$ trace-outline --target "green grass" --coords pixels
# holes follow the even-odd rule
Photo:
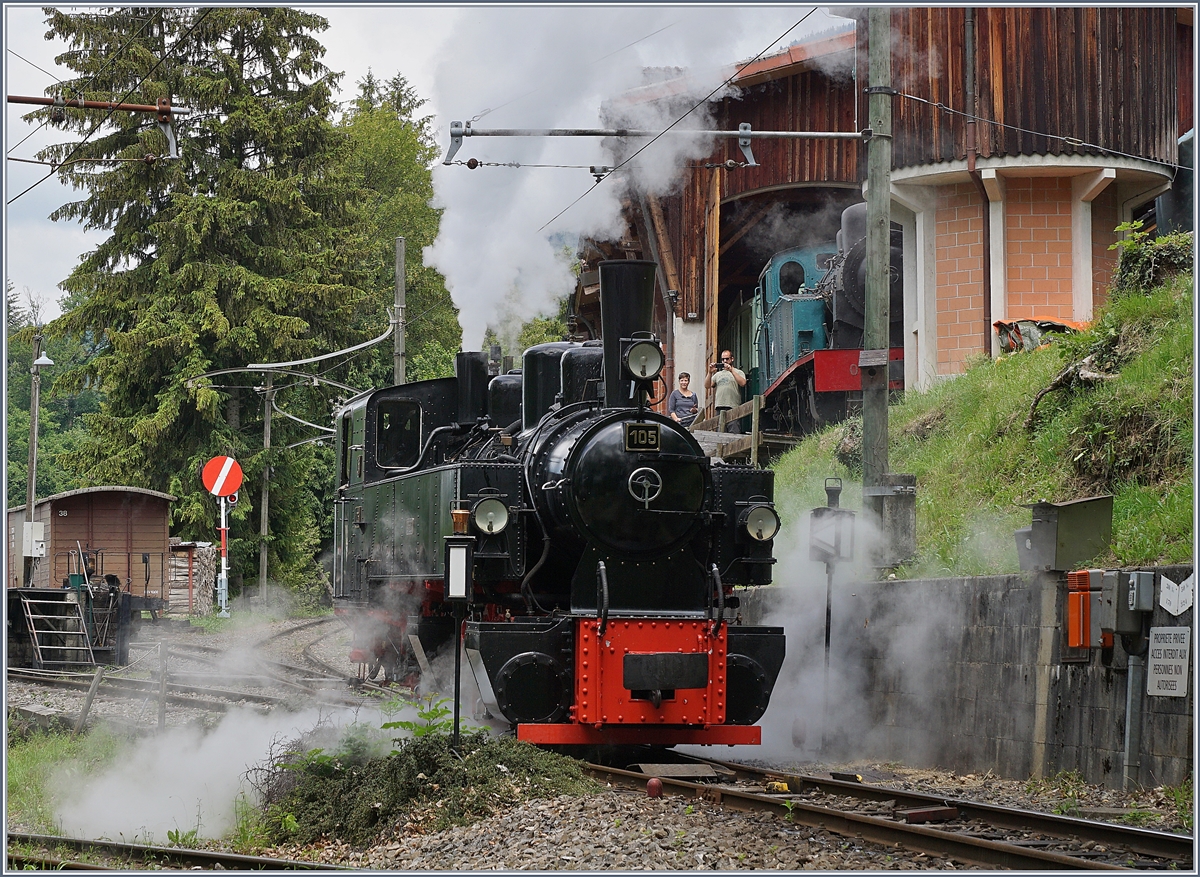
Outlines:
[[[57,795],[62,794],[61,789],[70,787],[72,778],[92,775],[111,764],[125,751],[127,741],[103,729],[98,729],[76,738],[65,732],[35,732],[25,738],[9,735],[6,764],[7,816],[9,825],[19,825],[38,833],[54,833],[60,829],[55,815]]]
[[[1175,807],[1177,816],[1180,821],[1189,831],[1193,831],[1194,819],[1194,809],[1195,805],[1193,783],[1193,779],[1190,775],[1186,781],[1178,786],[1166,786],[1163,791]]]
[[[1092,562],[1109,567],[1192,561],[1193,419],[1193,289],[1190,277],[1177,278],[1147,294],[1125,293],[1099,312],[1090,329],[1043,348],[990,361],[981,357],[969,363],[965,373],[922,392],[908,392],[902,402],[889,407],[889,470],[917,475],[917,557],[898,574],[917,577],[1008,573],[1019,571],[1013,531],[1029,525],[1031,513],[1021,505],[1046,500],[1057,502],[1106,493],[1114,494],[1113,535],[1109,551]],[[797,521],[826,500],[822,484],[828,475],[844,479],[843,507],[861,509],[861,450],[839,451],[838,445],[855,427],[847,422],[810,437],[776,464],[776,498],[784,518]],[[1090,354],[1114,379],[1094,384],[1078,384],[1049,393],[1041,399],[1030,429],[1024,426],[1034,398],[1065,366]]]

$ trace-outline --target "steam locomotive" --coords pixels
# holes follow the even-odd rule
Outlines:
[[[861,400],[861,379],[858,368],[865,323],[866,255],[866,204],[861,202],[843,210],[834,253],[822,253],[819,247],[798,247],[776,253],[763,268],[755,292],[756,337],[748,356],[739,356],[739,361],[750,363],[753,391],[764,396],[766,428],[800,436],[845,418]],[[903,299],[902,276],[903,240],[900,226],[893,223],[890,238],[889,303],[889,389],[903,390]]]
[[[783,628],[741,625],[734,585],[769,584],[779,520],[774,507],[772,471],[712,462],[686,428],[649,409],[648,401],[665,362],[661,344],[651,330],[655,263],[617,260],[600,263],[602,341],[545,343],[526,350],[520,372],[489,377],[484,353],[459,353],[454,377],[379,389],[351,399],[337,415],[336,453],[340,468],[335,511],[334,604],[355,633],[352,656],[366,676],[411,683],[438,653],[454,650],[461,637],[486,712],[515,726],[520,740],[557,745],[682,744],[753,744],[784,657]],[[465,575],[468,606],[464,635],[449,599]],[[448,541],[470,550],[451,561]]]

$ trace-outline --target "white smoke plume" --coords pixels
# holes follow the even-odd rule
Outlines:
[[[108,771],[90,778],[64,774],[58,781],[61,786],[57,816],[63,833],[68,836],[144,842],[165,842],[171,830],[184,834],[195,829],[199,837],[221,837],[235,826],[235,802],[244,788],[246,770],[265,760],[275,739],[293,740],[316,725],[323,717],[317,710],[294,714],[274,713],[267,715],[244,708],[229,711],[211,732],[194,727],[172,729],[163,735],[137,741],[135,750]]]
[[[433,101],[441,114],[437,128],[447,147],[450,120],[472,121],[475,128],[612,128],[619,118],[605,114],[604,107],[637,87],[686,70],[687,89],[666,108],[624,104],[619,120],[623,126],[662,130],[685,109],[721,86],[734,64],[770,47],[813,7],[691,7],[672,5],[648,7],[481,8],[465,18],[436,74]],[[444,208],[439,237],[424,253],[425,261],[443,274],[460,315],[465,349],[479,349],[487,325],[497,323],[506,304],[522,319],[554,311],[557,301],[574,289],[574,279],[562,251],[572,252],[579,235],[619,237],[622,189],[630,180],[644,191],[665,192],[678,185],[689,164],[709,153],[709,138],[664,137],[630,162],[629,174],[617,174],[596,187],[588,167],[614,164],[614,157],[597,137],[466,137],[455,160],[519,164],[524,167],[437,166],[434,173],[435,205]],[[778,45],[829,25],[830,18],[816,13]],[[677,127],[702,130],[709,122],[692,114]],[[533,168],[533,164],[574,166]]]
[[[449,722],[453,704],[453,653],[436,658],[432,667],[444,691],[422,691],[415,701],[397,689],[397,699],[374,706],[313,708],[294,713],[232,708],[211,731],[197,726],[171,728],[162,735],[138,739],[115,765],[98,775],[81,777],[76,769],[66,768],[53,780],[59,829],[65,836],[160,844],[168,842],[170,831],[183,835],[195,830],[199,838],[222,838],[237,826],[237,801],[258,804],[248,773],[269,763],[288,744],[302,739],[306,747],[336,752],[345,733],[353,726],[355,739],[369,744],[371,757],[384,757],[394,748],[396,739],[410,735],[404,728],[382,729],[384,723],[407,722],[419,726],[430,721]],[[463,658],[460,726],[464,734],[485,727],[501,733],[508,725],[477,716],[478,693],[467,662]],[[447,716],[422,717],[431,706],[445,708]]]
[[[786,636],[786,657],[761,724],[762,746],[735,746],[718,757],[797,764],[850,762],[862,760],[902,760],[916,765],[928,761],[934,736],[934,700],[945,693],[944,665],[940,661],[957,621],[928,601],[927,589],[907,589],[903,582],[879,584],[868,560],[882,541],[879,534],[856,508],[853,561],[837,565],[830,583],[825,564],[809,559],[809,516],[807,511],[787,525],[776,541],[775,581],[766,594],[763,625],[783,626]],[[826,598],[831,598],[829,664],[826,670]],[[929,727],[930,734],[896,735],[895,725],[910,728]],[[905,713],[896,712],[902,691]],[[695,749],[700,754],[711,754],[713,750]]]

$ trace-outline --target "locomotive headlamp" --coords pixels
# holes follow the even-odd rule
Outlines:
[[[740,521],[750,538],[756,541],[763,542],[773,539],[780,529],[780,520],[774,509],[767,505],[756,505],[748,508],[741,514]]]
[[[476,527],[483,533],[491,535],[499,534],[505,530],[509,520],[509,510],[502,500],[494,498],[485,498],[478,501],[472,509],[472,519]]]
[[[654,380],[661,372],[665,363],[663,353],[658,343],[650,340],[637,340],[626,349],[624,363],[631,376],[639,380]]]

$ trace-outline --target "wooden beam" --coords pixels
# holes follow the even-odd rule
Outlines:
[[[739,222],[739,229],[725,240],[720,247],[720,255],[724,255],[726,251],[763,220],[773,207],[777,205],[773,202],[769,202],[759,206],[746,220]]]
[[[659,254],[669,289],[682,293],[673,252],[664,214],[659,199],[654,194],[648,194],[647,199],[653,232],[657,241]]]
[[[717,326],[719,314],[718,302],[719,286],[720,217],[721,167],[711,169],[706,206],[704,279],[705,301],[706,345],[706,362],[713,362],[717,356],[718,334]],[[711,398],[705,406],[711,410]]]

